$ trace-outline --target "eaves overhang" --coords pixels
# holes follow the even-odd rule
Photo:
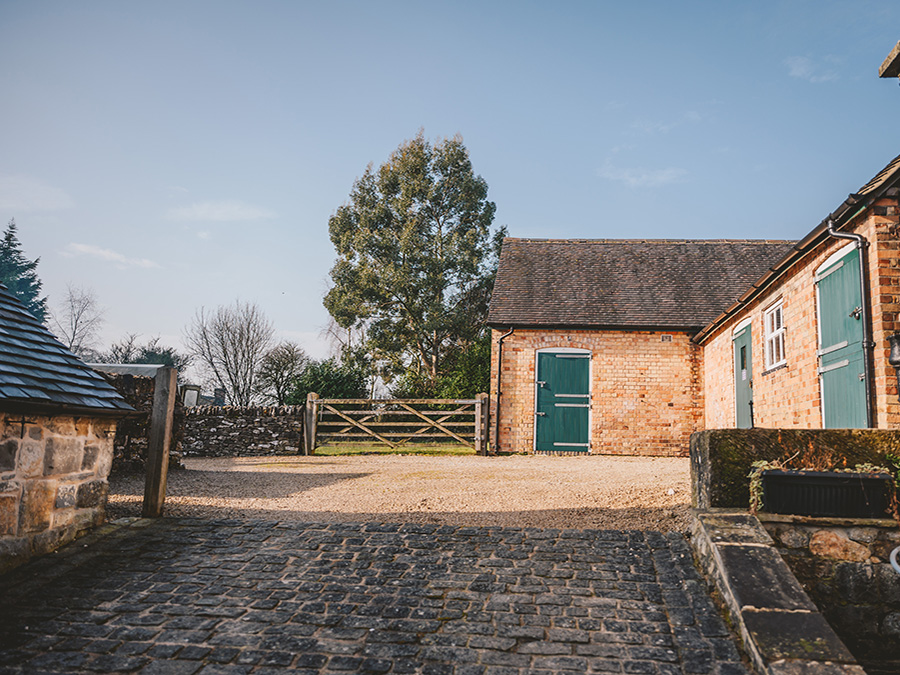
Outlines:
[[[879,77],[886,78],[900,77],[900,40],[898,42],[888,56],[884,60],[879,69]]]
[[[83,406],[38,402],[26,399],[2,399],[0,403],[0,413],[44,416],[51,417],[65,416],[106,418],[117,419],[136,414],[136,410],[130,406],[126,408],[99,408]]]
[[[487,323],[489,328],[500,330],[513,328],[527,330],[580,330],[636,332],[640,331],[649,332],[673,332],[693,334],[700,330],[703,326],[663,325],[607,324],[575,324],[569,323],[563,324],[508,322],[492,321]]]

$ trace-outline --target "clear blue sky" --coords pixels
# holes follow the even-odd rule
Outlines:
[[[517,237],[644,238],[800,238],[900,152],[900,88],[895,80],[879,80],[876,70],[900,37],[900,3],[848,1],[732,2],[248,2],[69,2],[4,0],[0,5],[0,226],[15,216],[26,255],[42,259],[38,270],[53,307],[71,284],[93,288],[106,311],[105,345],[131,331],[179,346],[182,330],[200,306],[210,308],[239,299],[258,302],[284,338],[297,340],[315,357],[328,351],[319,334],[328,319],[321,302],[334,253],[327,235],[327,218],[346,200],[355,178],[422,128],[430,140],[460,133],[497,206],[496,222]]]

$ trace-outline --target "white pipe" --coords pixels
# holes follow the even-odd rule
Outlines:
[[[900,575],[900,562],[898,562],[898,555],[900,555],[900,545],[891,552],[890,557],[890,562],[895,571]]]

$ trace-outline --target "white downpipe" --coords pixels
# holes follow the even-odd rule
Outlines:
[[[900,575],[900,562],[898,562],[898,555],[900,555],[900,545],[891,552],[890,557],[890,562],[895,571]]]

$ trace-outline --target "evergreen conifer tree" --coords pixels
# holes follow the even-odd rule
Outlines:
[[[17,237],[17,227],[14,219],[11,219],[0,243],[0,280],[25,306],[39,321],[44,322],[47,315],[47,297],[40,298],[42,284],[36,273],[39,258],[29,261],[21,250],[21,244]]]

